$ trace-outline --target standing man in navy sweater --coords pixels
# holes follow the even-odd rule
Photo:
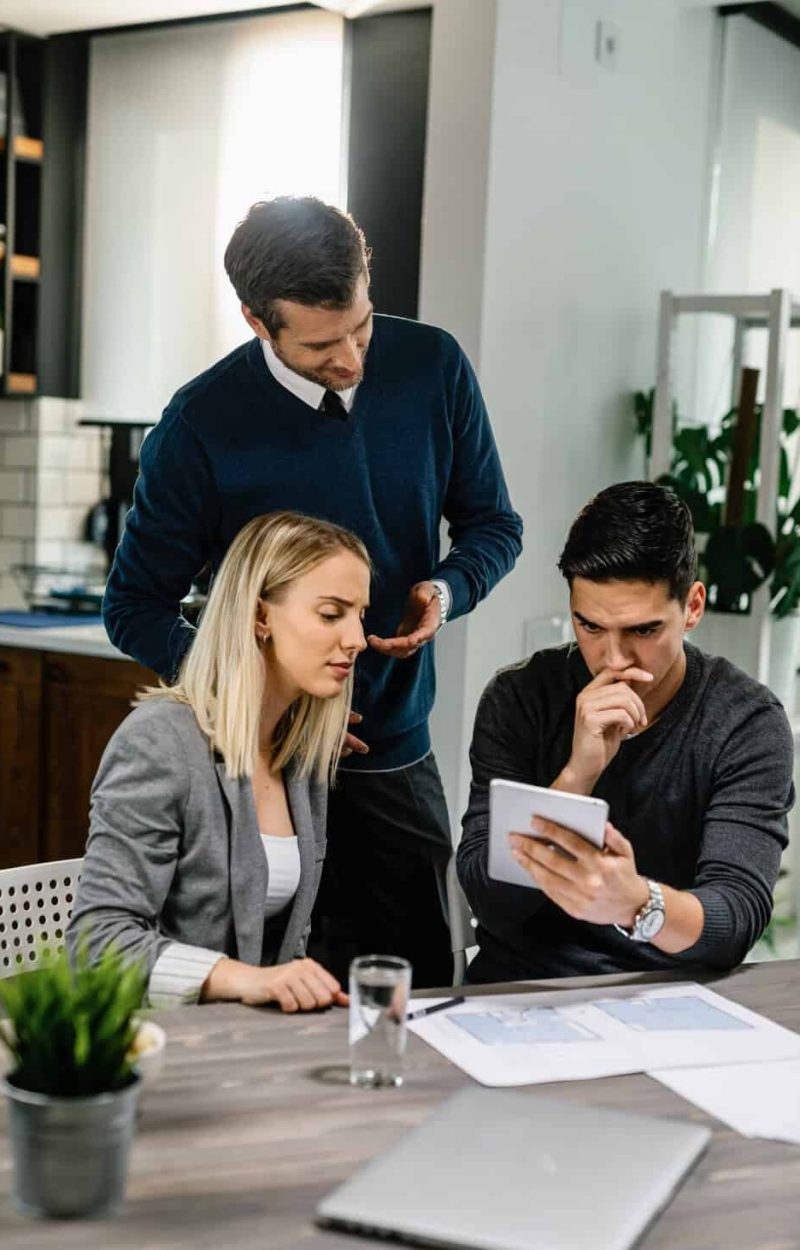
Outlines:
[[[468,360],[449,333],[408,320],[372,314],[365,237],[348,216],[316,200],[284,198],[254,205],[228,244],[224,263],[254,337],[178,391],[143,445],[134,501],[107,585],[103,615],[110,638],[122,651],[171,679],[194,636],[178,605],[206,561],[216,568],[237,531],[253,516],[278,509],[296,509],[349,527],[363,539],[374,562],[372,601],[365,623],[370,646],[357,665],[354,705],[362,719],[330,801],[328,858],[320,930],[329,966],[341,979],[350,955],[375,950],[409,957],[417,986],[450,981],[449,943],[442,907],[442,878],[451,849],[448,816],[427,726],[435,691],[432,639],[444,623],[472,610],[513,566],[521,548],[521,521],[511,506],[481,392]],[[450,550],[441,559],[438,530],[443,516],[449,524]]]

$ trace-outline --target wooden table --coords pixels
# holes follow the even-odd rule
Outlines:
[[[167,1061],[161,1077],[144,1094],[131,1164],[127,1206],[117,1217],[100,1221],[42,1222],[19,1217],[10,1205],[10,1159],[5,1131],[0,1138],[0,1245],[6,1250],[200,1250],[353,1250],[386,1244],[316,1229],[311,1221],[319,1198],[390,1144],[447,1096],[470,1080],[416,1037],[409,1037],[406,1084],[400,1090],[360,1091],[346,1084],[347,1021],[344,1010],[294,1017],[232,1005],[215,1005],[157,1014],[168,1033]],[[661,1219],[641,1243],[646,1250],[796,1250],[800,1245],[800,1147],[740,1137],[643,1074],[543,1087],[567,1100],[711,1122],[715,1132],[709,1149]],[[800,960],[750,965],[709,985],[731,998],[800,1032]],[[652,982],[652,977],[630,976],[536,983],[546,989]]]

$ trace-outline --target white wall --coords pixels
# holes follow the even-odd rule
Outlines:
[[[253,201],[279,194],[317,194],[329,201],[339,202],[343,20],[330,12],[303,11],[236,21],[94,38],[91,52],[84,292],[83,395],[95,412],[135,421],[156,420],[174,390],[246,338],[248,334],[222,264],[223,251],[235,225]]]
[[[480,360],[481,313],[483,298],[488,187],[487,178],[491,132],[496,14],[496,0],[437,0],[433,9],[428,109],[419,302],[419,318],[424,321],[438,321],[455,335],[477,368]]]
[[[488,177],[496,15],[496,0],[437,0],[433,12],[420,275],[419,319],[445,327],[458,338],[476,369],[480,371]],[[472,717],[464,702],[464,678],[469,621],[466,617],[450,625],[435,643],[438,693],[430,724],[451,816],[460,803],[458,784]]]
[[[460,673],[440,672],[439,708],[455,700],[464,710],[467,739],[479,693],[495,669],[522,656],[525,620],[565,608],[565,589],[554,565],[571,519],[591,494],[613,481],[641,475],[641,454],[633,439],[629,394],[654,378],[657,297],[661,287],[696,289],[701,277],[708,156],[708,128],[716,15],[708,10],[686,12],[660,0],[605,0],[600,14],[595,0],[497,0],[481,319],[478,368],[515,505],[525,518],[525,551],[515,571],[468,620]],[[463,265],[458,227],[450,244],[442,227],[436,252],[425,250],[422,288],[430,293],[424,316],[447,323],[446,281]],[[448,187],[429,152],[426,230],[458,218]],[[599,16],[616,24],[620,43],[616,69],[602,69],[594,62],[595,23]],[[456,773],[446,776],[447,792],[458,795],[450,813],[457,828],[469,778],[462,741]],[[440,722],[436,726],[436,752],[451,757],[453,732]],[[474,162],[475,153],[455,150],[449,160]]]
[[[711,277],[716,286],[735,284],[730,290],[764,290],[777,285],[795,285],[800,293],[800,173],[798,167],[800,136],[800,50],[743,15],[727,19],[724,95],[719,159],[720,171],[716,237]]]
[[[726,19],[719,139],[716,151],[718,187],[709,261],[709,281],[713,290],[727,292],[766,292],[775,287],[789,287],[800,300],[800,50],[743,15]],[[703,330],[703,360],[695,416],[702,423],[715,424],[729,405],[731,394],[732,329],[713,320]],[[787,367],[785,402],[796,405],[800,383],[800,333],[793,334]],[[761,368],[760,390],[763,396],[766,337],[756,332],[748,337],[745,363]]]

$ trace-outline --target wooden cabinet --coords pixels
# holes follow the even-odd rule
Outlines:
[[[61,653],[41,653],[31,650],[0,648],[0,867],[82,856],[88,828],[89,794],[92,781],[107,741],[130,710],[132,698],[142,685],[156,684],[155,674],[132,662]]]
[[[40,861],[40,760],[42,681],[42,654],[35,651],[0,648],[0,869]]]

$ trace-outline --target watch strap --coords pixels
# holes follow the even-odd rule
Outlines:
[[[658,882],[646,878],[649,891],[648,899],[637,913],[635,917],[631,928],[615,924],[615,928],[632,941],[645,942],[649,940],[642,931],[644,921],[653,911],[660,911],[665,918],[665,901],[662,887]]]
[[[440,628],[446,623],[450,609],[451,599],[450,589],[446,582],[439,580],[432,580],[431,583],[439,600],[440,606]]]

